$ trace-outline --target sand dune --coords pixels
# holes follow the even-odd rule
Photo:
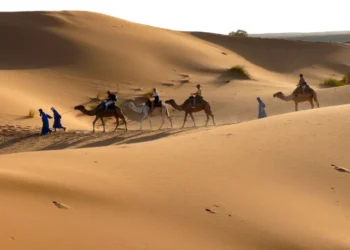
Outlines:
[[[1,155],[2,230],[2,246],[8,249],[65,249],[116,249],[166,249],[348,249],[350,245],[348,233],[350,229],[350,201],[348,193],[350,175],[334,170],[331,164],[348,167],[349,158],[345,152],[349,145],[347,140],[348,132],[350,105],[341,106],[278,116],[263,120],[208,129],[150,142],[101,148]],[[65,204],[69,209],[59,209],[51,201]]]
[[[154,87],[158,87],[164,99],[174,98],[180,102],[184,101],[193,90],[196,83],[203,83],[206,97],[223,120],[232,121],[237,120],[235,112],[242,114],[242,106],[250,104],[255,107],[255,96],[260,95],[266,99],[283,86],[292,92],[298,79],[298,75],[301,71],[305,74],[310,85],[317,87],[319,82],[332,74],[339,77],[349,72],[349,60],[350,48],[334,44],[262,39],[257,38],[240,39],[212,34],[186,33],[150,27],[95,13],[81,12],[27,12],[22,13],[1,13],[0,18],[1,30],[6,38],[0,41],[0,52],[2,56],[0,71],[2,99],[11,106],[5,105],[1,112],[2,116],[15,115],[19,117],[27,114],[29,108],[41,107],[47,110],[54,105],[59,110],[70,111],[75,105],[88,102],[88,97],[96,97],[97,92],[109,89],[119,92],[122,99],[134,98]],[[216,80],[226,69],[236,65],[244,65],[254,79],[250,81],[233,80],[229,83],[221,83]],[[77,125],[76,113],[67,114],[66,124],[76,129],[88,127],[92,120],[81,118]],[[233,102],[234,108],[227,109],[224,104]],[[164,83],[172,83],[172,87],[163,86]]]
[[[181,32],[147,26],[96,13],[64,11],[60,12],[36,12],[0,13],[0,30],[6,39],[0,39],[0,101],[0,176],[1,212],[0,249],[210,249],[350,249],[349,174],[341,169],[350,169],[347,153],[349,132],[349,86],[333,88],[320,88],[319,84],[324,78],[334,77],[339,78],[350,73],[350,47],[345,45],[255,38],[236,38],[214,34]],[[174,129],[166,121],[162,130],[157,130],[161,117],[152,117],[153,131],[149,130],[148,121],[143,122],[144,131],[139,131],[140,115],[123,106],[124,100],[133,101],[138,105],[142,104],[144,94],[154,87],[158,87],[162,100],[173,99],[180,104],[194,91],[197,83],[203,84],[204,98],[210,103],[218,126],[205,126],[204,112],[194,114],[198,128],[188,119],[185,129],[181,129],[184,113],[168,107],[174,122]],[[98,122],[97,133],[91,134],[93,118],[72,109],[79,103],[88,107],[100,100],[96,97],[107,90],[116,91],[120,98],[118,102],[128,119],[128,132],[121,126],[117,132],[102,133]],[[317,92],[321,108],[310,110],[310,103],[299,103],[300,112],[294,112],[294,105],[272,97],[278,90],[288,94],[294,90],[299,73],[303,73],[307,81]],[[68,132],[58,132],[49,136],[39,137],[41,117],[28,118],[28,110],[42,108],[48,113],[53,105],[63,116],[63,124],[68,127]],[[250,79],[227,73],[229,67],[241,65],[252,75]],[[257,120],[257,95],[265,102],[268,119]],[[107,131],[114,129],[114,120],[108,120]]]

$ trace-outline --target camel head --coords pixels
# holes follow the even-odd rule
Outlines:
[[[282,97],[283,95],[283,93],[282,92],[278,92],[274,94],[273,95],[274,99],[276,97]]]
[[[74,109],[75,110],[83,110],[84,108],[84,106],[82,105],[77,105],[79,106],[75,106]]]
[[[168,100],[165,101],[166,104],[171,104],[176,102],[172,99]]]
[[[125,102],[124,105],[124,107],[133,108],[131,107],[136,106],[132,103],[134,102]]]

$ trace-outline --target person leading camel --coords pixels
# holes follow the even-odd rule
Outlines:
[[[151,97],[152,98],[154,99],[153,103],[151,100],[150,103],[151,105],[149,113],[151,115],[152,112],[154,107],[158,107],[156,106],[159,105],[159,95],[156,88],[153,88],[153,93]]]
[[[195,86],[197,87],[197,91],[196,92],[191,94],[192,95],[193,103],[192,108],[195,108],[196,100],[197,97],[202,98],[202,91],[201,86],[202,85],[198,84]]]
[[[259,103],[258,110],[258,119],[264,118],[268,116],[267,115],[265,109],[265,105],[263,101],[262,101],[260,97],[257,97],[258,105]]]
[[[55,133],[57,129],[64,129],[62,130],[66,131],[66,127],[63,127],[61,123],[61,118],[62,118],[60,114],[58,112],[54,107],[51,107],[52,112],[53,112],[54,119],[53,128]]]
[[[105,111],[107,111],[109,105],[110,105],[117,101],[117,96],[109,91],[107,91],[108,98],[107,99],[105,105]]]
[[[52,117],[44,112],[43,111],[42,109],[39,109],[39,111],[42,121],[42,126],[41,135],[45,135],[49,133],[53,133],[52,132],[49,127],[49,119],[52,119]]]

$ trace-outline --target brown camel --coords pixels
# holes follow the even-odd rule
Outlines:
[[[189,97],[182,105],[178,106],[176,103],[173,99],[169,100],[166,100],[165,103],[170,105],[177,110],[181,111],[185,111],[185,115],[183,124],[182,128],[184,128],[185,123],[187,119],[188,114],[190,115],[194,123],[194,126],[196,126],[194,117],[193,117],[192,113],[194,112],[198,112],[204,110],[206,114],[207,118],[205,126],[207,126],[209,120],[209,116],[212,118],[214,126],[215,124],[214,116],[211,110],[209,103],[204,100],[200,100],[196,101],[196,104],[194,108],[192,106],[192,101]]]
[[[103,132],[105,132],[105,123],[103,119],[105,117],[115,117],[117,123],[115,128],[114,130],[115,132],[119,125],[119,118],[120,118],[124,121],[126,132],[127,130],[127,123],[124,115],[122,111],[119,107],[116,106],[115,109],[109,109],[106,111],[98,105],[97,107],[92,110],[86,110],[86,109],[83,105],[79,105],[74,108],[75,110],[79,110],[80,111],[84,114],[90,116],[96,116],[95,120],[93,122],[93,132],[95,132],[95,123],[99,118],[102,122],[103,128]]]
[[[312,88],[308,87],[308,88],[303,94],[301,93],[299,88],[296,88],[290,95],[286,96],[281,92],[278,92],[273,95],[273,96],[285,101],[294,101],[295,105],[295,111],[298,111],[298,103],[300,102],[304,102],[309,101],[313,110],[314,106],[313,100],[314,101],[315,101],[317,105],[317,107],[319,107],[319,103],[317,98],[317,94],[316,93]]]

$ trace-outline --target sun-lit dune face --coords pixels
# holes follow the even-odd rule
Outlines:
[[[33,13],[0,13],[0,88],[0,208],[0,249],[56,249],[113,250],[117,249],[248,250],[294,249],[349,250],[350,219],[349,145],[350,108],[348,104],[350,87],[320,88],[319,84],[331,76],[340,79],[349,72],[350,47],[342,44],[318,43],[252,38],[237,38],[214,34],[177,32],[133,23],[103,15],[85,12],[37,12]],[[139,121],[146,115],[140,111],[148,99],[153,88],[157,88],[161,101],[166,104],[172,123],[165,118],[165,126],[158,130],[163,119],[160,114],[145,118],[141,132]],[[308,98],[299,103],[299,112],[294,112],[293,94],[301,72],[317,94],[321,107],[311,110]],[[206,111],[189,114],[192,109],[182,104],[197,91],[197,83],[202,84],[202,94],[215,117],[215,126],[210,121],[206,127]],[[117,104],[125,116],[125,122],[112,116],[97,118],[104,112],[93,110],[107,98],[107,90],[118,94]],[[40,137],[43,122],[38,109],[53,117],[52,106],[62,115],[61,123],[68,128]],[[262,106],[257,97],[265,104],[266,118],[256,119]],[[122,125],[114,132],[117,122],[127,124],[127,128]],[[50,128],[55,119],[49,119]],[[185,115],[187,122],[182,130]],[[96,131],[92,133],[94,122]]]
[[[43,138],[23,138],[21,143],[41,148],[29,153],[1,155],[1,182],[2,212],[8,215],[2,217],[2,234],[9,238],[0,239],[0,246],[10,250],[15,241],[18,248],[35,249],[40,245],[44,250],[59,242],[63,249],[92,249],[91,245],[102,246],[104,250],[115,249],[116,244],[133,249],[142,249],[146,245],[153,249],[166,249],[166,245],[178,249],[225,249],[237,246],[241,249],[344,249],[348,247],[347,239],[350,228],[348,206],[350,202],[348,191],[350,187],[349,175],[345,170],[350,157],[345,153],[348,142],[342,138],[350,136],[346,129],[350,120],[347,115],[350,111],[350,105],[339,106],[269,117],[265,119],[238,124],[181,131],[177,129],[172,130],[141,133],[135,130],[129,133],[81,134],[70,133],[60,144],[56,142],[58,134]],[[29,226],[22,226],[24,218],[37,221]],[[291,143],[291,138],[304,138],[302,143]],[[51,140],[51,145],[43,145]]]

